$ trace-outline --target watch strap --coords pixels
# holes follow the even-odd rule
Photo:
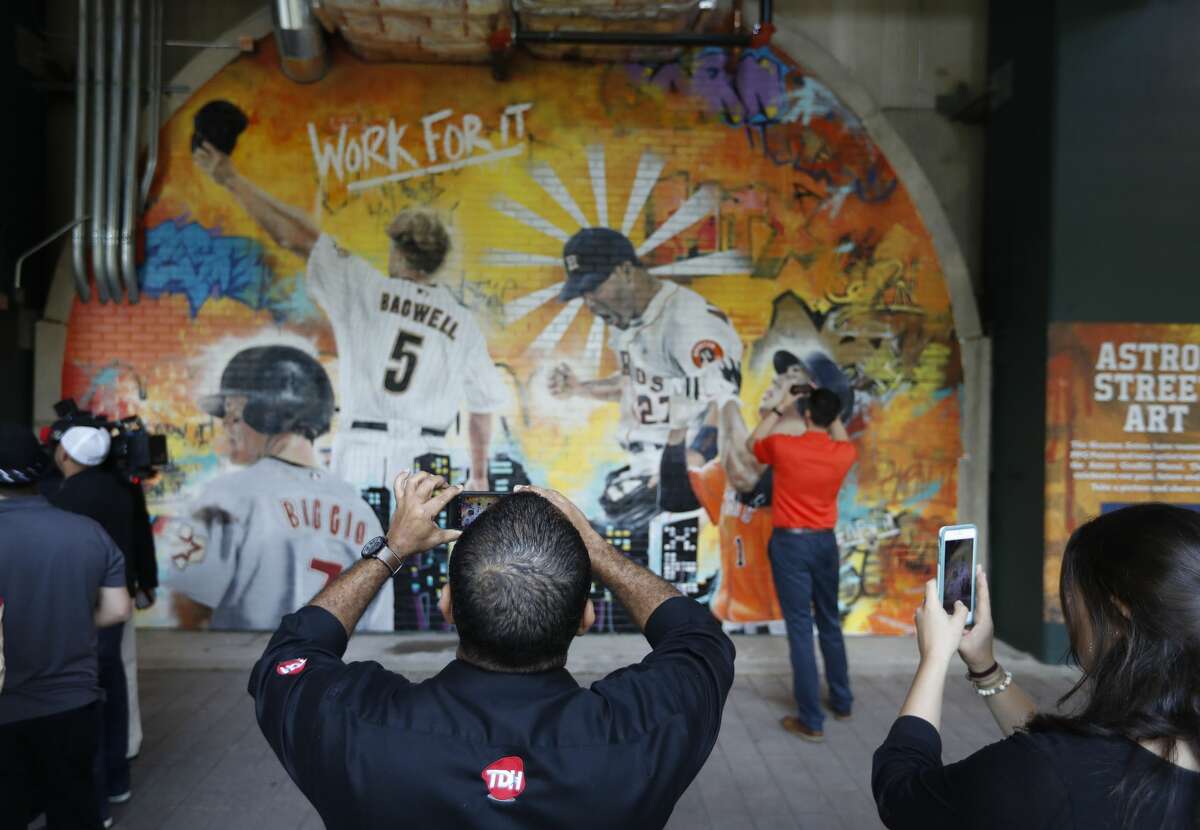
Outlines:
[[[394,552],[388,545],[384,544],[377,552],[370,557],[378,560],[386,566],[394,578],[403,566],[403,558]]]

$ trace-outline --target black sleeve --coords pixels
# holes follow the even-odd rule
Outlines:
[[[321,777],[319,734],[322,719],[320,709],[327,692],[344,674],[348,668],[341,658],[347,646],[348,638],[339,620],[324,608],[309,606],[285,617],[250,675],[248,690],[255,702],[257,720],[264,735],[289,774],[301,790],[310,795],[312,784]]]
[[[660,605],[646,622],[645,635],[653,651],[639,663],[617,671],[593,685],[592,690],[608,698],[614,706],[633,712],[646,724],[685,715],[689,755],[680,771],[681,779],[688,783],[698,773],[714,746],[720,727],[723,708],[734,678],[734,645],[708,609],[691,599],[682,596],[669,599]]]
[[[683,443],[667,445],[663,450],[660,461],[660,482],[658,492],[658,505],[660,510],[668,512],[686,512],[699,509],[700,505],[692,489],[687,472],[686,448]]]
[[[872,788],[882,822],[893,830],[908,828],[961,830],[965,827],[1034,829],[1072,826],[1069,794],[1050,759],[1027,734],[1019,733],[986,747],[958,763],[943,767],[940,735],[933,726],[922,718],[907,716],[898,718],[883,744],[874,752]]]
[[[132,491],[134,505],[133,532],[133,561],[130,569],[134,578],[135,588],[149,590],[159,587],[158,571],[152,526],[149,515],[144,492],[140,486],[133,486]]]

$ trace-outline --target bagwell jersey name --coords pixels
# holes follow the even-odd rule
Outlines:
[[[451,340],[455,339],[458,328],[458,321],[450,314],[439,308],[386,292],[381,293],[380,310],[403,317],[424,325],[447,336]]]

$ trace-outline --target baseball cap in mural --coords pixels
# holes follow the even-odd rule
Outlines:
[[[67,430],[60,439],[60,443],[66,453],[77,462],[85,466],[95,466],[103,462],[107,456],[111,446],[111,437],[107,431],[96,427],[76,426]]]
[[[579,297],[584,293],[595,289],[609,277],[613,270],[625,262],[640,264],[631,241],[621,233],[607,228],[597,227],[582,229],[569,239],[562,250],[566,280],[558,299],[565,302]]]
[[[0,486],[25,486],[36,482],[48,464],[48,459],[30,429],[14,424],[0,423]]]
[[[797,364],[802,368],[816,386],[831,390],[837,394],[842,403],[841,417],[848,419],[853,409],[854,395],[848,379],[842,369],[827,355],[820,351],[811,351],[802,358],[789,351],[781,349],[773,354],[773,364],[776,374],[781,374]]]

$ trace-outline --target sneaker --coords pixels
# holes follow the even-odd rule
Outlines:
[[[114,824],[114,820],[111,816],[107,818],[103,819],[102,825],[105,830],[109,830]]]
[[[131,798],[132,794],[130,790],[128,790],[122,793],[108,796],[108,802],[114,804],[122,804],[128,802]]]
[[[838,721],[850,721],[852,718],[852,714],[851,710],[839,711],[833,709],[833,717]]]
[[[815,730],[810,728],[801,722],[794,716],[783,716],[780,722],[781,726],[787,731],[797,736],[806,741],[816,743],[820,743],[824,742],[824,733],[820,730]]]

